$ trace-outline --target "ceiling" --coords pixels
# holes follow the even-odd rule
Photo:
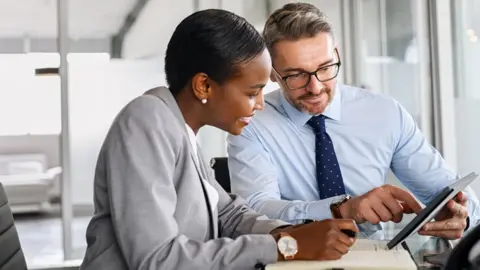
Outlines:
[[[57,0],[0,0],[0,38],[53,38],[57,36],[57,10],[56,8]],[[69,36],[74,39],[95,38],[104,38],[116,33],[123,23],[128,13],[131,11],[137,0],[63,0],[68,1],[69,15]]]

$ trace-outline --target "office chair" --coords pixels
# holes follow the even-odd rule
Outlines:
[[[0,270],[26,270],[27,266],[16,229],[13,217],[3,185],[0,182]]]
[[[229,193],[231,192],[230,179],[228,164],[228,158],[226,157],[215,157],[211,159],[210,164],[211,167],[214,171],[216,180],[224,189],[226,191]]]
[[[480,254],[475,254],[476,256],[472,262],[469,261],[468,258],[472,249],[480,240],[480,225],[478,225],[470,231],[467,235],[463,237],[453,250],[451,252],[443,269],[446,270],[476,270],[480,269]]]

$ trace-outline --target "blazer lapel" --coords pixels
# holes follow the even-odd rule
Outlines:
[[[200,164],[199,165],[201,172],[203,174],[205,181],[209,184],[213,183],[212,182],[212,178],[211,180],[210,175],[208,172],[208,168],[200,152],[200,148],[198,144],[197,143],[198,153],[198,160]],[[212,220],[213,228],[213,233],[215,239],[218,235],[218,217],[217,210],[210,210]],[[217,209],[217,207],[212,207],[211,202],[208,196],[205,197],[207,197],[208,205],[211,209]],[[206,188],[204,185],[203,180],[202,183],[204,190],[206,190]]]
[[[212,211],[211,203],[209,199],[207,191],[204,183],[204,179],[209,180],[207,173],[202,166],[203,160],[200,154],[200,149],[197,143],[197,156],[192,146],[189,142],[188,146],[190,150],[191,156],[198,174],[204,195],[208,212],[210,217],[209,231],[209,238],[216,238],[218,231],[217,219]],[[170,109],[179,122],[183,128],[184,134],[188,139],[188,134],[185,125],[186,123],[176,101],[168,88],[164,87],[159,87],[147,91],[145,94],[152,95],[157,97],[163,101]]]
[[[191,151],[191,157],[193,160],[200,180],[206,203],[207,208],[210,218],[210,227],[209,225],[210,230],[209,235],[210,239],[212,239],[216,238],[217,234],[217,230],[218,230],[215,216],[212,209],[213,209],[211,203],[204,181],[208,181],[208,177],[205,171],[203,170],[202,165],[202,161],[200,153],[200,151],[196,152],[199,154],[195,157],[195,150],[194,152],[192,148]],[[199,147],[198,150],[200,150]]]

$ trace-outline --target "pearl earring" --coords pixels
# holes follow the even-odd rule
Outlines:
[[[207,103],[207,99],[203,99],[201,100],[202,104],[206,104]]]

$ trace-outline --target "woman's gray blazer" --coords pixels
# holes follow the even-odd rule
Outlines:
[[[215,180],[211,170],[201,157],[197,163],[186,131],[185,122],[174,98],[167,88],[156,88],[133,100],[122,110],[114,121],[99,154],[95,175],[94,188],[95,214],[88,227],[86,235],[88,246],[81,270],[112,270],[135,269],[163,270],[173,269],[253,269],[256,263],[274,263],[277,259],[276,241],[268,233],[275,228],[287,224],[280,221],[272,221],[248,208],[245,201],[237,196],[227,194]],[[215,213],[210,213],[201,178],[208,182],[217,190],[220,198]]]

